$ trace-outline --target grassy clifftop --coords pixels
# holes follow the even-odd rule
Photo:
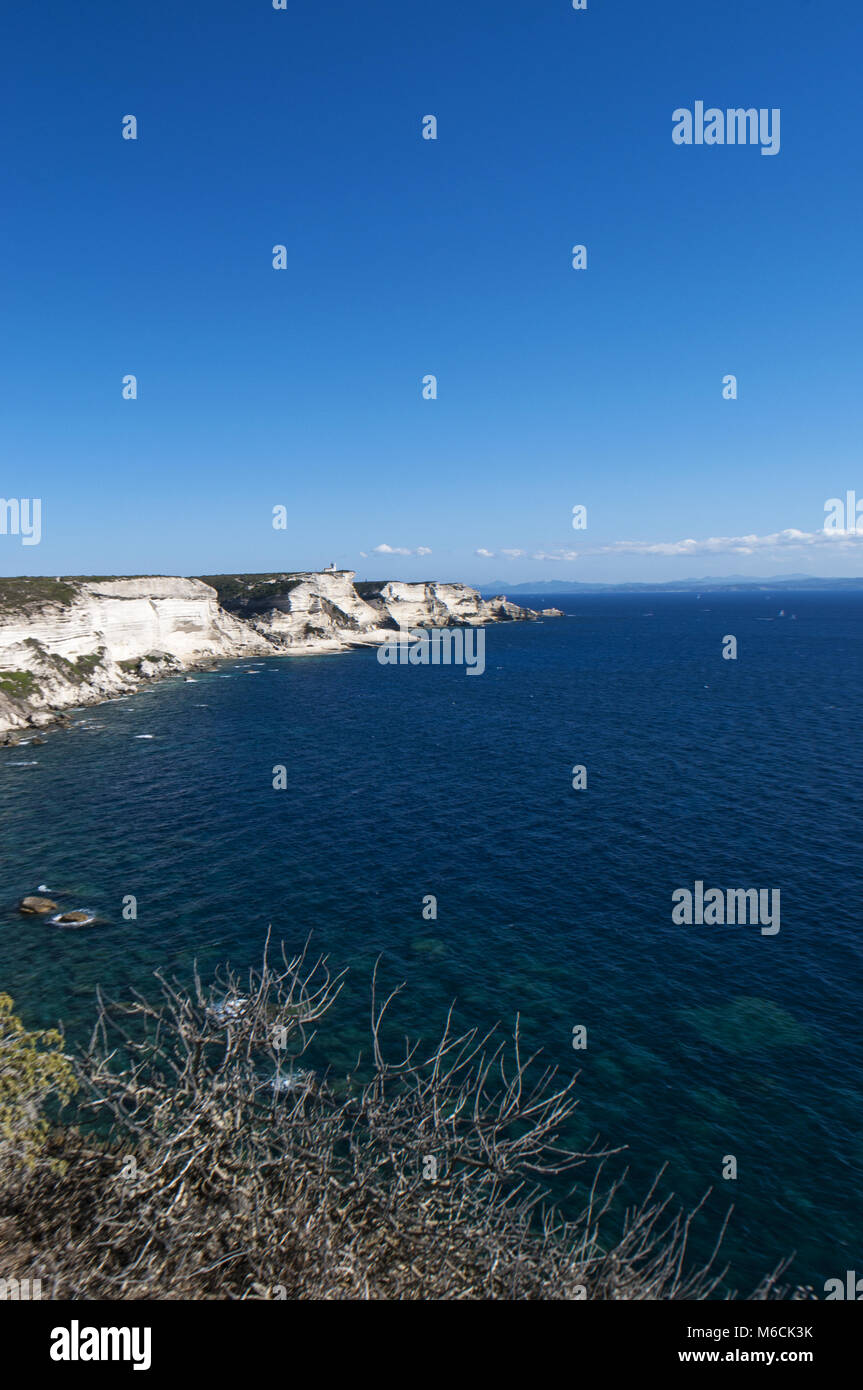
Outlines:
[[[0,621],[4,612],[11,613],[35,609],[49,604],[70,605],[78,595],[82,584],[91,583],[107,583],[129,578],[168,578],[172,576],[141,576],[81,575],[52,577],[40,576],[0,577]]]
[[[253,603],[261,599],[275,598],[288,593],[305,579],[305,574],[294,572],[276,574],[202,575],[196,577],[216,590],[220,604],[227,606],[233,603]]]
[[[78,591],[76,582],[69,579],[41,577],[18,577],[16,578],[0,578],[0,618],[4,612],[18,612],[43,606],[49,603],[68,605],[72,603]]]

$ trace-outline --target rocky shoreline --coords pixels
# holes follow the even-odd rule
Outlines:
[[[223,575],[194,579],[157,576],[99,579],[81,578],[0,580],[0,745],[17,746],[22,735],[68,722],[68,711],[134,692],[144,684],[194,670],[206,670],[222,658],[331,654],[385,642],[398,629],[470,626],[562,615],[556,608],[535,612],[499,596],[487,601],[467,585],[392,581],[355,583],[355,572],[334,570],[261,575]]]

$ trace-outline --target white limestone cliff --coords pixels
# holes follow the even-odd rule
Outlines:
[[[5,666],[7,650],[31,640],[69,661],[92,654],[106,646],[115,661],[136,659],[157,652],[184,660],[233,653],[237,649],[261,650],[267,647],[246,626],[221,609],[216,591],[198,579],[147,577],[98,581],[69,581],[78,592],[71,604],[51,604],[38,610],[0,615],[0,664]]]
[[[407,628],[459,626],[479,626],[489,622],[533,619],[537,616],[533,611],[511,603],[501,596],[488,600],[483,600],[478,591],[460,583],[389,581],[380,585],[360,585],[369,605],[388,616],[397,627]]]
[[[26,581],[6,581],[3,589],[21,593],[18,607],[8,593],[0,610],[0,732],[51,723],[55,712],[127,692],[144,679],[229,656],[270,653],[270,643],[221,608],[215,590],[196,579],[148,577],[99,581],[62,581],[69,594],[62,600],[30,601]]]
[[[225,607],[269,641],[278,650],[299,653],[346,650],[351,646],[384,641],[386,634],[381,625],[381,614],[362,599],[355,588],[353,571],[325,571],[273,576],[217,577],[213,583],[228,580],[220,596]]]

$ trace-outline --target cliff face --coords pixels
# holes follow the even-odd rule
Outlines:
[[[206,580],[160,577],[47,580],[0,580],[0,736],[49,723],[64,710],[132,691],[140,681],[182,671],[223,657],[335,652],[383,642],[395,628],[444,627],[536,618],[538,614],[499,598],[484,601],[476,591],[461,584],[387,582],[356,584],[353,571],[324,571],[274,575],[212,576]]]
[[[350,646],[383,641],[386,634],[382,631],[381,614],[361,598],[354,586],[355,573],[351,571],[326,571],[267,576],[209,576],[225,610],[247,624],[277,650],[299,652],[347,650]]]
[[[366,583],[356,586],[368,605],[376,609],[383,619],[389,619],[388,626],[412,628],[458,626],[479,626],[489,622],[535,619],[538,615],[532,610],[510,603],[502,596],[483,601],[478,591],[462,584],[431,582],[420,583],[389,581],[379,584]]]
[[[41,596],[39,581],[34,581],[35,594],[26,580],[0,582],[0,730],[7,731],[50,723],[55,712],[132,690],[140,680],[226,656],[258,654],[272,650],[265,639],[219,607],[216,591],[196,579],[148,577],[100,581],[64,580],[57,598]]]
[[[392,629],[481,625],[490,622],[536,619],[536,613],[499,597],[484,601],[476,590],[464,585],[433,582],[355,582],[354,571],[326,571],[268,576],[208,576],[208,581],[216,588],[222,605],[282,650],[337,650],[352,646],[383,642]]]
[[[252,651],[266,647],[246,627],[221,609],[216,591],[197,579],[148,577],[97,581],[68,581],[76,591],[72,602],[3,616],[0,625],[0,654],[18,644],[34,641],[67,660],[90,655],[106,645],[115,661],[136,659],[155,652],[185,660],[232,653],[238,644]]]

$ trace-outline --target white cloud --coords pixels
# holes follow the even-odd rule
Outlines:
[[[413,555],[420,556],[430,555],[432,552],[430,548],[423,546],[418,547],[414,550],[404,547],[394,547],[385,543],[374,547],[372,553],[380,555],[388,555],[409,556]]]
[[[794,550],[825,546],[837,546],[849,548],[863,540],[863,532],[843,531],[828,531],[804,532],[791,527],[781,531],[762,536],[753,534],[736,537],[712,537],[701,540],[690,538],[674,542],[662,542],[620,541],[592,549],[589,554],[625,554],[674,556],[679,555],[689,556],[723,553],[745,555],[774,550]]]
[[[673,542],[619,541],[580,550],[559,549],[551,552],[539,551],[531,553],[530,558],[535,561],[550,562],[572,562],[584,556],[619,554],[673,556],[691,556],[721,554],[752,555],[760,552],[801,550],[829,546],[849,549],[863,543],[863,527],[860,531],[837,530],[806,532],[793,528],[761,536],[755,534],[733,537],[688,538]],[[515,558],[526,555],[524,550],[502,550],[500,554]],[[489,552],[478,550],[476,554],[486,556]]]
[[[761,552],[806,550],[831,546],[846,550],[859,546],[863,541],[863,531],[821,530],[809,533],[792,527],[761,536],[754,534],[732,537],[687,538],[675,541],[617,541],[576,551],[562,548],[550,552],[540,551],[530,553],[531,560],[543,562],[571,563],[585,556],[612,555],[660,556],[664,557],[714,555],[753,555]],[[382,543],[373,548],[371,555],[410,556],[424,557],[432,554],[430,547],[420,546],[414,549]],[[520,548],[502,548],[498,552],[479,546],[473,553],[481,559],[504,557],[511,559],[525,558],[529,552]],[[368,558],[367,552],[360,551],[362,558]]]

